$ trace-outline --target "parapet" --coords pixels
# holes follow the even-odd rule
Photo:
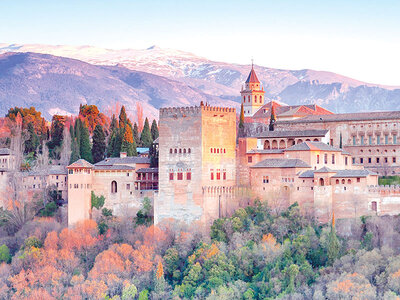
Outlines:
[[[236,110],[235,108],[227,107],[219,107],[211,106],[207,104],[204,105],[202,101],[200,105],[201,106],[179,107],[174,107],[160,108],[159,112],[160,116],[160,118],[163,117],[168,117],[172,116],[175,117],[198,116],[200,115],[202,111],[219,112],[225,112],[225,113],[229,112],[234,113],[236,114]]]
[[[368,193],[372,193],[389,194],[387,195],[394,194],[400,194],[400,186],[398,185],[379,185],[375,186],[369,186],[368,191],[370,192]]]

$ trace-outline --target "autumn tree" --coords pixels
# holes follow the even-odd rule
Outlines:
[[[105,137],[106,139],[103,129],[104,128],[100,125],[96,125],[95,129],[93,133],[93,143],[92,152],[93,162],[96,163],[104,159],[104,157],[106,150],[106,144]]]
[[[141,133],[141,138],[140,136],[141,141],[141,145],[144,147],[150,147],[153,141],[152,138],[149,123],[148,119],[146,117],[143,129]]]
[[[133,138],[132,131],[130,126],[126,126],[124,136],[122,141],[121,150],[122,152],[126,152],[127,154],[127,156],[135,156],[137,155],[136,146],[135,140]]]

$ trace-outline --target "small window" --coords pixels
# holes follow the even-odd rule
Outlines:
[[[191,172],[187,172],[186,177],[186,178],[189,182],[191,179]]]
[[[174,149],[174,153],[176,154],[177,153],[177,149]]]
[[[69,171],[69,174],[73,174],[73,170],[71,168]]]
[[[211,170],[211,174],[209,175],[211,175],[210,179],[213,180],[214,180],[214,174],[213,170]]]
[[[252,156],[248,156],[248,163],[252,163]]]
[[[324,154],[324,163],[327,164],[328,162],[328,155],[326,154]]]
[[[392,159],[393,163],[396,163],[396,157],[393,157]]]
[[[173,153],[173,149],[171,147],[170,152],[171,155]]]
[[[111,184],[111,193],[117,193],[117,182],[116,181],[112,181]]]
[[[182,149],[180,147],[179,151],[179,154],[182,154]]]
[[[336,155],[332,154],[332,164],[335,164],[335,156]]]
[[[357,183],[360,183],[360,178],[357,178]]]
[[[186,154],[186,148],[184,148],[183,151],[184,154]]]
[[[360,163],[363,164],[363,158],[360,158]]]
[[[188,148],[188,152],[190,155],[191,152],[191,148]]]
[[[347,183],[350,184],[352,183],[351,180],[352,179],[348,179]]]
[[[183,173],[182,172],[178,172],[177,175],[177,180],[183,180]]]
[[[220,174],[220,170],[218,169],[217,168],[216,179],[219,180],[221,179]]]
[[[321,156],[317,155],[317,164],[321,163],[320,162],[320,157]]]
[[[336,179],[336,184],[339,184],[339,179]]]
[[[342,179],[342,182],[340,183],[345,184],[345,179]]]
[[[368,159],[368,163],[371,164],[372,163],[372,159],[369,157]]]
[[[223,180],[226,180],[226,171],[224,169],[223,174]]]
[[[345,157],[345,165],[348,165],[348,157]]]
[[[213,153],[213,149],[211,148],[210,147],[210,152]]]
[[[376,212],[377,210],[377,203],[378,202],[374,201],[372,202],[371,203],[371,209]]]
[[[380,158],[378,156],[376,159],[376,163],[379,163],[380,162]]]
[[[127,190],[130,190],[130,184],[127,184],[126,187]]]
[[[170,182],[172,180],[174,180],[174,174],[175,173],[171,172],[169,174],[169,178]]]

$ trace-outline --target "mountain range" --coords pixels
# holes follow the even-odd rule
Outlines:
[[[15,103],[42,108],[49,115],[57,111],[76,113],[80,103],[92,103],[104,108],[114,105],[116,101],[135,109],[137,100],[141,102],[146,114],[156,117],[158,108],[164,106],[195,105],[204,100],[214,105],[238,106],[240,101],[240,90],[252,66],[214,61],[178,50],[164,49],[154,46],[142,50],[126,49],[120,50],[106,49],[89,46],[61,46],[0,44],[0,71],[0,113]],[[347,112],[387,110],[400,110],[400,86],[388,86],[363,82],[330,72],[310,70],[290,70],[276,69],[255,65],[255,70],[265,89],[267,98],[293,105],[316,103],[336,113]]]

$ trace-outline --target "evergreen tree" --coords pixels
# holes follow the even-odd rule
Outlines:
[[[119,157],[120,155],[122,144],[122,142],[124,131],[121,127],[120,129],[115,130],[115,133],[113,141],[112,150],[113,148],[112,157]]]
[[[106,147],[105,134],[101,125],[96,125],[95,129],[93,133],[93,143],[92,152],[93,162],[96,163],[104,159],[104,155],[106,150]]]
[[[152,140],[155,141],[159,136],[158,126],[156,121],[154,118],[152,124],[151,128],[151,132]]]
[[[127,156],[136,156],[137,154],[136,148],[136,144],[133,138],[133,136],[132,131],[130,126],[126,126],[125,132],[123,138],[121,148],[121,152],[126,152],[127,154]]]
[[[141,135],[141,144],[143,147],[147,147],[150,148],[152,144],[153,141],[152,138],[149,124],[148,117],[147,119],[146,117],[145,122]]]
[[[239,127],[240,129],[244,129],[244,107],[242,102],[241,106],[240,119],[239,123]]]
[[[74,131],[74,133],[76,141],[77,144],[79,149],[80,149],[80,141],[81,135],[82,123],[80,119],[81,118],[77,118],[75,122]]]
[[[274,128],[276,120],[275,109],[273,103],[271,103],[271,114],[270,118],[269,131],[274,131]]]
[[[110,125],[110,133],[111,133],[118,128],[118,123],[116,118],[114,114],[113,113],[112,118]]]
[[[137,123],[135,121],[133,128],[133,136],[137,146],[140,146],[141,145],[140,140],[139,131]]]
[[[93,162],[93,159],[90,144],[90,140],[88,128],[83,124],[82,125],[82,126],[80,134],[80,154],[81,158],[91,163]]]
[[[80,159],[80,152],[76,137],[71,140],[71,153],[70,164]]]
[[[39,138],[35,132],[35,130],[32,122],[29,122],[27,128],[27,132],[29,136],[27,140],[25,142],[25,148],[24,153],[27,154],[33,152],[36,154],[36,150],[40,143]]]
[[[4,263],[10,263],[12,257],[11,257],[9,249],[6,244],[4,244],[0,246],[0,263],[6,262]]]
[[[124,128],[126,126],[127,122],[127,117],[126,113],[125,108],[126,107],[122,106],[120,111],[119,120],[119,126],[120,128]]]
[[[333,213],[331,228],[328,239],[328,247],[327,252],[328,262],[331,266],[337,257],[338,259],[340,248],[340,244],[336,234],[335,227],[335,218]]]

